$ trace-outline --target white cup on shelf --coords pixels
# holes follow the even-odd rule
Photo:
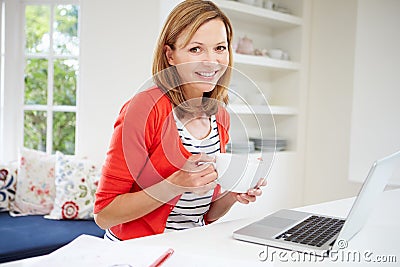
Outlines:
[[[285,60],[290,60],[290,57],[288,52],[283,52],[282,59]]]
[[[273,58],[274,59],[282,59],[284,54],[284,52],[280,49],[272,49],[268,50],[268,53],[269,57]]]
[[[267,0],[264,5],[265,8],[267,9],[274,10],[276,7],[275,3],[273,1],[269,0]]]

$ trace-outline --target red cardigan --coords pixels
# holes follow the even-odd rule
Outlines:
[[[153,87],[137,94],[124,105],[114,126],[114,131],[105,163],[103,167],[101,179],[96,194],[94,213],[98,213],[112,201],[118,195],[130,192],[137,192],[166,178],[181,168],[191,153],[185,149],[180,139],[172,113],[172,104],[159,88]],[[146,215],[138,219],[111,227],[111,231],[119,238],[125,240],[164,232],[167,217],[181,196],[178,196]],[[220,141],[221,152],[225,152],[225,146],[229,139],[228,133],[230,124],[229,114],[223,107],[219,107],[216,117]],[[214,190],[213,200],[218,196],[221,187],[217,186]]]

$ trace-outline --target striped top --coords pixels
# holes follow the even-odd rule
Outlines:
[[[184,193],[171,212],[166,223],[165,232],[178,230],[182,230],[205,225],[204,219],[204,215],[209,209],[213,194],[213,190],[211,190],[203,195],[199,195],[189,192]],[[211,155],[220,152],[220,141],[218,132],[216,119],[214,115],[210,116],[211,125],[211,131],[206,137],[201,140],[194,138],[174,113],[175,120],[181,141],[186,149],[193,154],[198,154],[202,152]]]

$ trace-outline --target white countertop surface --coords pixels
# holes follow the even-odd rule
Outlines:
[[[368,267],[378,265],[377,261],[397,261],[393,263],[385,263],[385,266],[400,266],[400,210],[398,206],[400,202],[400,189],[384,192],[372,214],[362,231],[351,240],[348,247],[349,255],[337,255],[332,259],[326,259],[321,263],[319,259],[311,261],[297,262],[298,255],[285,250],[273,249],[264,246],[236,240],[232,236],[233,231],[266,215],[260,214],[250,218],[212,224],[207,226],[178,232],[173,232],[121,242],[112,242],[89,236],[81,236],[62,248],[48,255],[19,261],[2,264],[1,267],[34,266],[97,266],[103,266],[108,267],[114,264],[128,263],[132,266],[147,266],[151,263],[168,248],[173,248],[175,252],[162,266],[174,266],[278,266],[290,264],[294,264],[303,266],[318,265],[324,266],[329,265],[354,266],[362,266],[368,263]],[[350,198],[299,208],[297,210],[312,212],[341,217],[346,217],[355,198]],[[260,253],[267,251],[269,256],[267,260],[263,261],[259,258]],[[359,258],[354,259],[355,252]]]

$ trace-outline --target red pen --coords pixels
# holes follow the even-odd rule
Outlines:
[[[152,263],[149,267],[158,267],[162,265],[174,252],[174,250],[170,248],[160,256],[156,261]]]

